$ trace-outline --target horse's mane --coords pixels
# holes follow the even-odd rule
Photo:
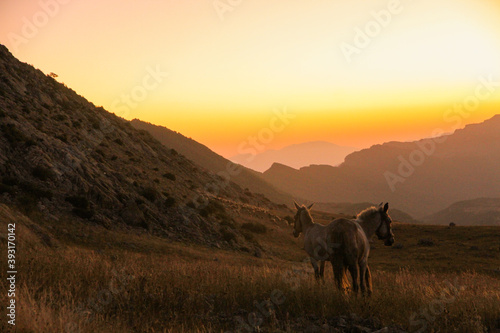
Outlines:
[[[360,221],[364,220],[368,220],[372,218],[373,216],[374,215],[378,213],[378,208],[373,206],[368,208],[367,208],[359,213],[356,217],[356,219]]]

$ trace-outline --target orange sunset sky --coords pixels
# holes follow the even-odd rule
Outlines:
[[[332,0],[140,0],[1,0],[0,5],[0,41],[20,60],[31,64],[46,73],[55,72],[64,83],[94,103],[127,119],[137,118],[168,127],[209,146],[226,157],[236,155],[240,144],[270,125],[275,109],[285,109],[296,117],[266,145],[266,149],[279,148],[290,144],[320,140],[361,148],[391,140],[411,140],[432,136],[436,127],[446,131],[489,118],[500,111],[500,72],[500,2],[491,0],[348,1]],[[148,75],[152,70],[161,72],[156,81]],[[485,87],[483,80],[494,82]]]

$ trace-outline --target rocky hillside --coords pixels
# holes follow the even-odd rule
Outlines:
[[[228,173],[228,170],[235,170],[235,172],[231,172],[231,180],[243,188],[248,189],[252,192],[262,194],[274,202],[290,205],[293,199],[290,195],[278,190],[273,186],[262,179],[261,174],[240,165],[236,165],[223,157],[217,154],[202,144],[179,133],[164,127],[155,125],[135,119],[131,121],[132,126],[138,129],[147,131],[160,142],[169,148],[174,149],[203,168],[215,174],[222,173]]]
[[[452,134],[432,140],[422,140],[414,142],[390,142],[353,153],[347,156],[344,163],[337,167],[323,165],[306,167],[297,170],[280,164],[275,164],[264,174],[264,178],[277,187],[293,195],[300,195],[316,202],[374,202],[387,201],[391,203],[393,208],[397,208],[407,212],[418,219],[437,212],[458,201],[474,199],[480,197],[500,197],[500,173],[498,169],[500,162],[500,114],[479,124],[468,125]]]
[[[0,45],[0,202],[30,215],[34,214],[43,219],[59,220],[63,219],[101,225],[107,228],[140,228],[166,238],[237,248],[245,241],[234,227],[232,215],[225,208],[218,198],[265,207],[273,207],[271,202],[242,189],[238,185],[203,170],[173,149],[168,149],[145,131],[136,130],[126,121],[89,102],[72,90],[36,69],[15,59],[4,46]]]

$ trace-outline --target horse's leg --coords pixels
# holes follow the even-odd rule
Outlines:
[[[353,290],[355,294],[357,294],[359,289],[359,284],[358,279],[359,271],[358,264],[355,260],[351,260],[348,265],[348,268],[350,272],[352,279]]]
[[[359,272],[360,278],[359,276],[360,281],[360,285],[361,291],[363,296],[365,296],[366,288],[366,282],[365,280],[367,268],[367,264],[366,259],[359,264]]]
[[[368,296],[371,296],[372,292],[372,279],[370,269],[368,265],[366,267],[366,272],[365,276],[368,293]]]
[[[313,267],[314,268],[315,276],[315,277],[318,281],[320,277],[320,273],[317,261],[315,258],[311,257],[310,260]]]
[[[343,276],[345,271],[341,260],[336,260],[331,262],[332,264],[333,271],[335,283],[339,291],[343,292],[343,281],[344,277]]]
[[[324,277],[324,273],[325,261],[321,261],[320,264],[320,278],[323,279]]]

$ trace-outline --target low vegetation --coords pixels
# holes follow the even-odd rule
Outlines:
[[[265,332],[317,330],[344,320],[348,326],[354,320],[375,329],[387,326],[413,332],[423,329],[430,331],[482,332],[496,327],[500,314],[500,280],[494,266],[500,258],[498,244],[495,252],[488,244],[498,238],[500,230],[491,228],[454,228],[404,225],[396,224],[396,237],[406,246],[402,249],[385,248],[375,241],[371,262],[374,284],[374,296],[368,300],[351,296],[343,297],[333,286],[331,269],[328,263],[324,284],[315,283],[310,265],[302,260],[305,256],[297,241],[291,238],[289,227],[284,225],[260,235],[254,234],[268,255],[260,259],[250,253],[229,251],[171,242],[145,234],[139,235],[78,225],[68,221],[61,221],[56,225],[47,224],[34,228],[32,222],[18,220],[19,270],[24,272],[18,295],[19,312],[18,331],[50,332],[228,332],[258,330]],[[417,244],[422,234],[431,234],[438,242],[436,246],[422,247]],[[455,253],[463,247],[468,248],[476,243],[479,251],[465,251],[459,257]],[[223,225],[224,236],[229,242],[234,235],[228,225]],[[77,197],[67,199],[78,207],[84,207],[84,201]],[[6,285],[1,284],[0,301],[5,303]],[[438,253],[454,259],[450,264],[442,262]],[[0,279],[6,279],[5,271],[0,271]],[[478,257],[487,252],[491,258]],[[445,234],[450,241],[442,240]]]
[[[267,229],[267,228],[264,224],[258,223],[246,223],[242,224],[241,228],[258,234],[262,234],[266,233]]]

